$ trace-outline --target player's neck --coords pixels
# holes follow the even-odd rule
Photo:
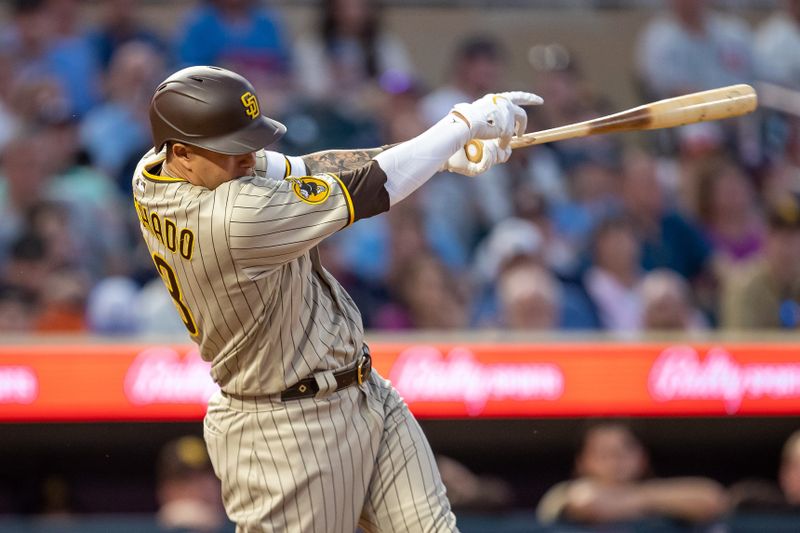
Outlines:
[[[190,183],[194,185],[198,185],[190,176],[188,172],[186,172],[178,165],[172,165],[167,161],[165,160],[162,166],[162,174],[175,178],[183,179]]]

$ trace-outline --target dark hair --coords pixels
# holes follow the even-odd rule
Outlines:
[[[31,261],[36,261],[43,260],[46,256],[46,246],[44,240],[40,237],[32,233],[28,233],[19,237],[13,244],[11,248],[11,257],[16,260]]]
[[[374,78],[378,76],[377,44],[377,37],[379,33],[379,24],[378,7],[370,0],[365,0],[369,6],[367,18],[356,38],[364,51],[365,70],[370,77]],[[336,17],[337,5],[337,0],[324,0],[321,11],[320,30],[327,53],[333,53],[339,37]]]
[[[697,168],[697,172],[694,178],[697,184],[696,209],[698,219],[705,224],[711,224],[712,207],[714,199],[714,188],[720,180],[730,172],[735,172],[744,177],[748,184],[748,186],[752,186],[752,181],[748,175],[746,169],[738,165],[732,160],[726,157],[710,159]]]
[[[632,219],[628,215],[621,213],[617,213],[608,216],[601,220],[594,229],[591,236],[591,252],[594,257],[597,253],[597,246],[599,241],[609,233],[619,230],[626,230],[636,235],[636,227]]]
[[[610,429],[618,429],[627,433],[644,449],[643,440],[636,430],[630,424],[623,420],[611,419],[590,419],[585,424],[582,432],[580,433],[576,451],[578,455],[584,452],[590,437],[595,431]]]
[[[44,5],[44,0],[12,0],[10,8],[12,13],[15,15],[19,15],[28,14],[38,11]]]
[[[17,302],[29,310],[33,308],[37,303],[37,294],[32,290],[18,285],[8,284],[0,284],[0,302]]]
[[[460,44],[456,52],[456,58],[460,61],[469,61],[480,58],[487,58],[493,60],[502,60],[504,55],[501,48],[495,40],[489,37],[483,36],[476,36],[467,39]]]

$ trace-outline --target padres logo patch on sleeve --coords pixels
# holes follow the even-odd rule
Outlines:
[[[305,176],[301,177],[288,177],[286,179],[292,182],[292,191],[304,202],[313,205],[319,204],[325,201],[330,194],[330,187],[328,183],[319,178],[311,176]]]

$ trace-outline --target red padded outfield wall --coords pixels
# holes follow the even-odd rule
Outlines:
[[[526,344],[476,343],[375,343],[370,343],[376,369],[395,384],[416,416],[423,418],[506,417],[800,415],[800,343],[704,343],[698,344],[585,342]],[[75,421],[139,421],[198,420],[204,415],[206,400],[216,389],[208,374],[209,368],[192,345],[114,344],[30,345],[0,345],[0,422]]]

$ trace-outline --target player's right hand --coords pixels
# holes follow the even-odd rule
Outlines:
[[[500,147],[498,139],[482,140],[471,140],[468,145],[457,151],[454,155],[450,157],[441,170],[460,174],[471,177],[477,176],[497,164],[502,163],[507,161],[511,155],[512,150],[510,146]],[[471,153],[472,159],[468,156],[468,150],[474,150],[475,152]]]
[[[470,104],[464,103],[456,104],[451,112],[455,116],[465,120],[470,129],[470,138],[485,139],[499,138],[501,146],[505,147],[514,135],[523,135],[527,126],[527,115],[521,105],[539,105],[543,103],[543,99],[536,94],[518,91],[493,94],[488,94]]]

